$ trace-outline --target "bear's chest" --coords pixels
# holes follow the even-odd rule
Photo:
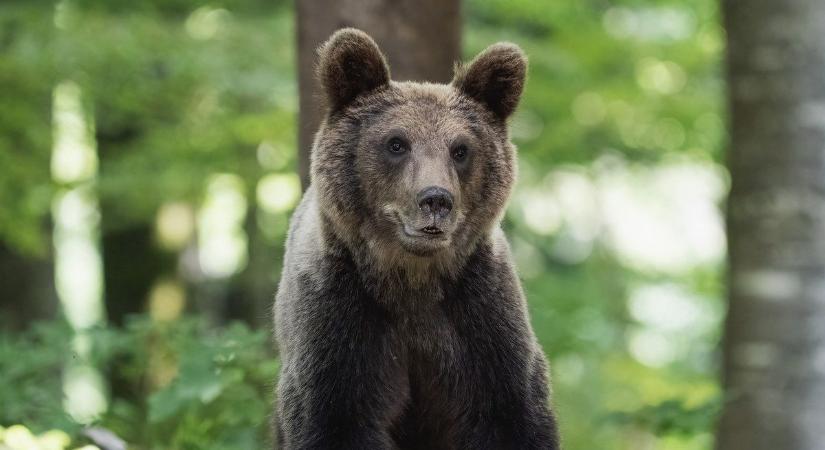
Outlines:
[[[394,354],[403,356],[405,381],[410,384],[409,391],[412,395],[416,395],[416,389],[423,386],[422,392],[441,398],[448,398],[455,395],[455,384],[468,380],[477,374],[473,364],[489,350],[479,347],[480,337],[488,332],[486,324],[473,319],[484,315],[483,308],[471,308],[459,298],[446,298],[442,297],[428,304],[421,300],[418,308],[406,310],[394,324]]]
[[[396,418],[392,433],[398,443],[405,443],[400,449],[449,449],[455,440],[454,433],[449,424],[457,423],[456,412],[461,409],[462,397],[456,387],[467,379],[461,362],[467,358],[467,349],[450,320],[444,314],[432,314],[408,320],[397,330],[399,351],[404,353],[404,376],[397,379],[399,389],[408,392],[402,414]]]

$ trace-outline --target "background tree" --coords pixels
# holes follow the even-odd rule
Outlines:
[[[438,82],[445,83],[451,81],[453,65],[460,60],[462,27],[460,0],[297,0],[297,26],[298,76],[300,101],[299,110],[299,172],[304,189],[309,184],[309,157],[314,136],[321,122],[324,107],[319,83],[315,75],[316,50],[335,30],[345,27],[355,27],[363,30],[373,37],[388,59],[393,79]]]
[[[817,0],[749,1],[726,0],[723,4],[728,41],[728,74],[731,121],[731,143],[729,165],[732,181],[728,212],[729,258],[729,307],[724,348],[724,383],[726,402],[719,431],[717,448],[721,450],[762,449],[814,450],[822,448],[825,425],[825,240],[822,235],[825,228],[825,89],[825,3]]]

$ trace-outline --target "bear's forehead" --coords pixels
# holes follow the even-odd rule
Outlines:
[[[458,94],[453,86],[446,84],[406,81],[392,81],[392,90],[399,94],[407,96],[411,98],[422,98],[439,99],[443,101],[449,101]]]
[[[392,90],[386,93],[389,97],[385,107],[380,112],[380,119],[375,121],[378,129],[391,128],[400,128],[412,133],[445,133],[449,134],[464,133],[479,134],[482,123],[478,107],[465,99],[450,85],[407,82],[394,82]]]

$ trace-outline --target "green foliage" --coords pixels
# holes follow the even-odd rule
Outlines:
[[[56,8],[54,2],[3,2],[0,6],[0,89],[4,93],[0,120],[0,238],[23,252],[45,252],[48,240],[46,221],[55,187],[50,174],[52,90],[57,82],[70,80],[81,86],[84,103],[92,120],[100,161],[98,196],[107,213],[104,227],[113,228],[151,221],[160,203],[177,200],[198,201],[203,193],[204,179],[217,171],[241,174],[252,193],[259,177],[272,170],[285,171],[295,166],[295,153],[287,150],[295,141],[294,113],[297,107],[292,46],[275,44],[291,42],[292,14],[282,3],[242,0],[209,3],[195,0],[159,1],[126,1],[66,0]],[[280,153],[262,166],[257,148],[265,142]]]
[[[207,327],[204,321],[192,318],[168,323],[156,323],[145,317],[135,317],[125,329],[98,328],[87,334],[92,356],[90,362],[99,367],[109,368],[109,377],[130,389],[113,391],[110,409],[94,424],[110,430],[130,444],[133,449],[207,449],[223,450],[265,448],[269,439],[268,423],[279,365],[271,350],[270,339],[266,330],[253,331],[243,324],[235,323],[222,328]],[[63,323],[40,323],[25,334],[14,338],[0,334],[0,357],[15,364],[0,365],[0,374],[6,382],[0,389],[0,424],[23,423],[36,432],[57,428],[78,434],[81,427],[63,412],[61,370],[66,365],[76,363],[76,354],[70,350],[71,332]]]
[[[684,402],[677,400],[668,400],[656,405],[648,405],[634,411],[622,412],[615,412],[606,417],[607,421],[619,423],[625,425],[634,425],[643,429],[651,430],[658,435],[675,434],[694,435],[709,431],[714,425],[721,408],[721,402],[719,398],[714,399],[693,407],[686,406]]]
[[[155,324],[145,318],[130,323],[116,353],[123,362],[117,367],[133,385],[160,384],[136,397],[147,401],[136,405],[125,399],[115,399],[111,413],[100,422],[139,448],[198,449],[236,449],[261,448],[268,439],[267,420],[273,403],[274,381],[277,377],[279,365],[269,350],[270,338],[264,330],[252,331],[242,324],[233,324],[219,331],[206,327],[204,323],[194,319],[166,324]],[[170,370],[174,370],[173,378],[166,380]]]
[[[43,220],[50,207],[51,195],[49,165],[51,138],[50,127],[51,91],[53,84],[53,68],[47,43],[53,35],[52,24],[42,13],[42,9],[28,6],[16,7],[3,2],[0,6],[0,90],[2,94],[2,107],[0,113],[0,206],[0,239],[10,242],[23,251],[31,253],[45,253],[46,247],[43,237]]]
[[[719,24],[716,2],[711,0],[538,2],[530,0],[469,1],[468,48],[470,55],[490,42],[501,39],[512,40],[524,46],[531,60],[529,79],[521,111],[521,120],[527,120],[539,132],[519,141],[522,157],[545,168],[551,162],[585,162],[596,158],[605,151],[612,150],[642,161],[658,160],[673,152],[685,152],[694,156],[720,158],[724,136],[720,115],[722,106],[721,55],[723,34]]]
[[[63,322],[34,324],[26,333],[18,335],[0,334],[0,377],[3,381],[0,388],[0,425],[8,426],[13,424],[24,423],[37,433],[54,428],[76,432],[77,426],[63,410],[61,376],[63,365],[74,355],[70,346],[71,329]]]

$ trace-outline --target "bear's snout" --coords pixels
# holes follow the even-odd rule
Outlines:
[[[435,186],[430,186],[420,191],[417,195],[417,202],[421,211],[426,215],[431,216],[435,219],[442,219],[448,216],[453,207],[453,196],[449,191],[443,188]]]

